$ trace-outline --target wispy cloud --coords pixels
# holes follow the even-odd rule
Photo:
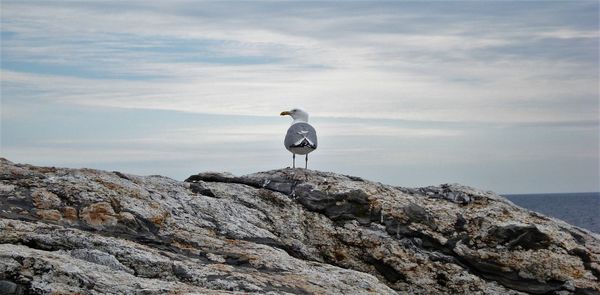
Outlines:
[[[528,23],[527,15],[505,16],[470,2],[472,13],[425,9],[441,18],[426,25],[413,14],[424,9],[420,6],[385,4],[371,10],[359,3],[348,4],[350,9],[281,3],[271,5],[242,3],[235,10],[212,2],[190,8],[187,2],[118,5],[114,3],[101,2],[49,5],[44,2],[7,2],[3,5],[3,31],[12,34],[3,41],[3,83],[22,83],[24,88],[35,88],[48,100],[86,105],[177,110],[219,114],[263,115],[280,109],[282,105],[300,105],[322,116],[459,121],[559,121],[580,119],[589,120],[597,119],[598,75],[598,59],[572,60],[568,55],[571,48],[576,47],[589,52],[597,52],[598,29],[584,25],[559,25],[565,16],[560,5],[551,5],[554,9],[533,5],[532,9],[543,10],[556,18],[537,23]],[[570,40],[568,48],[546,48],[530,42],[542,39]],[[468,16],[488,13],[490,18],[473,21]],[[577,108],[565,108],[574,98],[580,101]],[[519,8],[500,4],[503,9],[514,10]],[[522,52],[520,45],[535,51]],[[548,50],[557,52],[543,59]],[[355,7],[364,8],[357,14]]]

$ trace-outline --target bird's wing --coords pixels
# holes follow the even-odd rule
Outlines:
[[[287,148],[296,147],[305,144],[309,145],[311,147],[316,149],[317,145],[317,137],[315,129],[309,124],[304,122],[300,122],[294,124],[290,126],[287,132],[284,143]]]

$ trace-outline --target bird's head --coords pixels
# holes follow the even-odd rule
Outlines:
[[[308,113],[300,109],[296,108],[293,109],[289,111],[284,111],[279,114],[282,116],[288,115],[291,116],[294,120],[294,122],[308,122],[308,120],[309,116]]]

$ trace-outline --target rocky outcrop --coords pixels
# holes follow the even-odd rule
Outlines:
[[[308,294],[600,294],[600,236],[519,207],[497,195],[458,185],[446,185],[413,189],[389,186],[349,176],[302,169],[281,169],[238,177],[221,173],[199,173],[182,182],[159,176],[141,176],[85,169],[63,169],[14,164],[2,158],[0,173],[0,294],[106,294],[223,293]]]

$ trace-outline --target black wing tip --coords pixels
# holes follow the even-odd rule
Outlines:
[[[296,145],[290,145],[289,148],[307,147],[309,147],[313,149],[316,149],[316,145],[312,144],[306,139],[303,140],[303,141]]]

